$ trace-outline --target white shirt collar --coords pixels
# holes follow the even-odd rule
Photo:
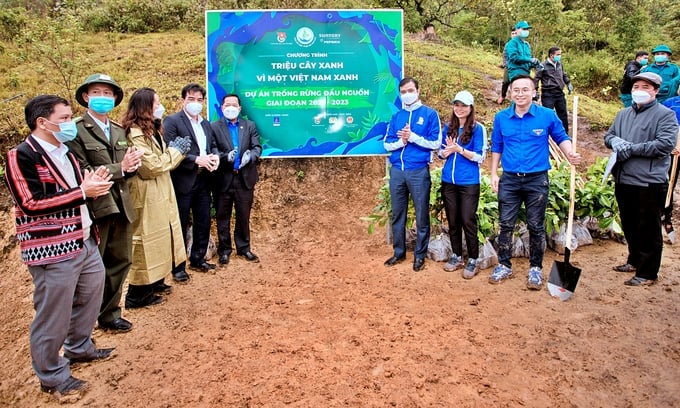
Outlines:
[[[196,123],[193,118],[185,111],[187,110],[182,109],[182,110],[192,123]],[[201,123],[203,119],[200,114],[196,117],[198,118],[198,122],[197,123]]]
[[[107,133],[107,129],[109,126],[109,122],[107,119],[107,123],[105,123],[99,120],[92,115],[89,115],[100,128],[106,133]]]
[[[47,153],[52,157],[56,158],[60,160],[62,164],[66,162],[66,156],[69,150],[67,146],[63,142],[56,146],[34,135],[33,136],[34,138]]]

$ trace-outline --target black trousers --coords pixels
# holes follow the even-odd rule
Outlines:
[[[218,241],[218,253],[221,255],[230,255],[232,251],[231,228],[231,224],[232,210],[235,210],[234,235],[234,242],[237,254],[242,254],[250,251],[250,225],[249,227],[250,214],[254,199],[254,189],[248,189],[244,186],[241,175],[235,175],[230,186],[225,191],[215,195],[215,202],[217,223]]]
[[[122,296],[122,289],[132,262],[131,248],[132,244],[132,227],[124,214],[113,214],[96,220],[100,235],[99,251],[106,269],[105,284],[100,312],[98,319],[99,323],[108,323],[121,317],[120,301]]]
[[[210,215],[211,201],[210,197],[209,184],[206,176],[199,175],[196,179],[191,191],[187,194],[176,193],[179,214],[181,227],[184,234],[185,242],[187,242],[187,230],[190,214],[192,223],[192,247],[189,259],[191,265],[199,265],[204,261],[210,235],[210,226],[211,222]],[[184,268],[183,264],[176,266],[174,272]]]
[[[545,90],[541,96],[541,100],[542,106],[550,109],[554,109],[557,115],[561,121],[564,127],[568,134],[569,128],[567,106],[565,97],[564,92],[560,90],[558,91]]]
[[[504,68],[504,74],[502,82],[501,91],[501,95],[504,100],[506,98],[508,89],[510,84],[507,68]]]
[[[615,193],[620,212],[622,227],[628,246],[628,255],[627,262],[637,268],[636,276],[647,279],[657,279],[662,257],[663,241],[661,226],[661,216],[664,206],[665,196],[668,188],[667,184],[656,184],[646,187],[616,184]]]
[[[441,182],[441,190],[444,207],[449,226],[449,235],[453,253],[462,257],[462,233],[464,232],[469,260],[479,258],[479,240],[477,236],[478,227],[477,220],[477,210],[479,202],[480,192],[480,185],[457,185]]]

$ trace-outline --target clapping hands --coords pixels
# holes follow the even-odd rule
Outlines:
[[[407,144],[410,138],[411,133],[410,128],[410,124],[407,123],[402,129],[397,131],[397,136],[402,139],[402,140],[405,146]]]
[[[132,146],[127,149],[125,154],[121,162],[121,166],[123,171],[127,173],[131,173],[137,170],[141,165],[141,160],[145,151],[136,149],[136,147]]]
[[[80,186],[86,197],[95,198],[107,194],[110,188],[114,184],[110,180],[112,176],[106,167],[101,166],[94,171],[85,170],[84,173],[83,180]]]
[[[443,149],[443,154],[444,158],[448,158],[451,154],[456,153],[462,152],[462,148],[452,137],[448,136],[446,139],[446,146],[444,150]]]

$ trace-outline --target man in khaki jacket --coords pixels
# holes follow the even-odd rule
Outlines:
[[[95,217],[95,222],[100,232],[99,251],[106,269],[105,287],[98,320],[100,328],[117,332],[126,332],[132,330],[132,324],[122,317],[119,305],[122,293],[122,287],[131,264],[131,224],[135,216],[126,179],[133,176],[141,162],[142,152],[128,147],[124,129],[108,117],[109,112],[123,100],[123,89],[108,75],[96,74],[89,76],[76,91],[75,97],[79,104],[88,108],[87,112],[76,121],[78,133],[76,139],[68,143],[68,147],[76,156],[82,169],[92,170],[102,166],[106,167],[112,176],[113,185],[108,194],[88,202]]]

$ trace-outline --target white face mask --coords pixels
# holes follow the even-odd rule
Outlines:
[[[165,111],[165,107],[161,104],[154,110],[153,114],[154,118],[161,119]]]
[[[402,101],[406,106],[410,106],[418,100],[418,94],[416,93],[405,93],[400,96]]]
[[[229,120],[233,120],[237,118],[239,114],[239,108],[232,106],[228,106],[223,109],[222,112],[225,118]]]
[[[202,103],[196,102],[191,102],[186,105],[186,110],[190,115],[194,116],[199,115],[202,111],[203,107]]]
[[[640,104],[644,104],[650,101],[651,101],[652,97],[650,94],[644,91],[638,90],[634,90],[631,94],[633,102],[634,102],[639,105]]]

